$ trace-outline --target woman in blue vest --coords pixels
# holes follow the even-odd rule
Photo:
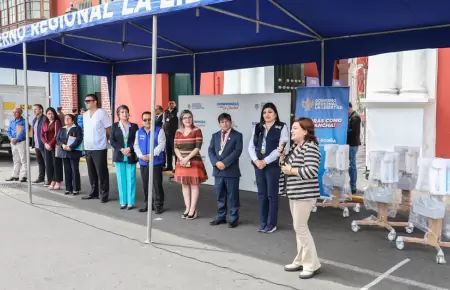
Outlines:
[[[276,106],[272,103],[266,103],[263,107],[261,113],[260,122],[256,124],[253,130],[253,134],[249,144],[248,151],[255,169],[256,180],[258,191],[258,195],[260,222],[259,232],[267,233],[271,233],[275,232],[277,228],[278,208],[278,195],[280,171],[279,160],[280,155],[277,149],[280,145],[286,144],[289,140],[289,132],[286,124],[280,121]],[[288,149],[288,146],[284,146]]]
[[[142,113],[143,126],[138,130],[134,145],[134,149],[139,160],[141,176],[144,189],[145,204],[144,208],[139,209],[139,212],[148,212],[149,173],[150,149],[150,140],[154,141],[154,149],[153,153],[154,157],[153,164],[153,182],[152,209],[154,208],[156,214],[160,214],[163,212],[164,200],[163,179],[162,175],[165,162],[166,137],[163,129],[159,126],[155,126],[155,130],[154,135],[151,131],[151,113],[147,111]]]
[[[133,146],[135,139],[136,133],[139,129],[137,124],[129,122],[129,108],[125,105],[121,105],[116,111],[119,121],[113,124],[110,134],[110,145],[114,148],[113,159],[116,168],[116,172],[118,187],[121,210],[127,208],[130,210],[134,207],[136,198],[136,169],[137,157],[134,151]]]

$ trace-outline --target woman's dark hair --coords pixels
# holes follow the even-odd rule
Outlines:
[[[56,111],[53,107],[50,107],[46,109],[45,114],[48,115],[46,114],[50,111],[52,112],[54,116],[54,120],[56,121],[60,121],[61,124],[62,122],[59,117],[59,116]],[[48,117],[46,120],[47,123],[49,123]]]
[[[253,137],[253,142],[256,147],[258,140],[258,136],[263,132],[264,128],[265,121],[264,118],[264,110],[268,108],[272,109],[276,115],[275,124],[281,123],[280,122],[280,121],[277,109],[274,103],[268,102],[269,103],[265,103],[261,111],[260,119],[260,123],[255,126],[255,133]]]
[[[184,110],[180,113],[179,122],[181,128],[184,128],[184,126],[183,122],[182,122],[185,115],[190,115],[192,118],[192,124],[191,128],[195,127],[194,126],[194,122],[193,113],[189,110]]]
[[[116,114],[119,121],[120,119],[120,111],[122,110],[126,110],[129,114],[129,109],[126,105],[122,105],[118,107],[116,111]]]
[[[280,121],[277,109],[275,105],[272,103],[271,102],[264,104],[264,105],[261,111],[260,122],[261,125],[263,125],[265,124],[264,115],[264,110],[268,108],[272,109],[276,115],[276,118],[275,123],[279,123]]]
[[[76,118],[74,114],[66,114],[65,117],[69,116],[72,120],[73,123],[76,124],[77,124],[77,122]]]
[[[295,119],[294,123],[298,123],[303,130],[307,131],[307,133],[304,138],[305,142],[312,142],[318,145],[318,143],[319,143],[315,134],[315,128],[314,123],[311,118],[302,117],[300,118]]]

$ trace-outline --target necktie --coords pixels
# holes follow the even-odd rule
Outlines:
[[[222,131],[222,143],[224,143],[226,135],[226,132]]]

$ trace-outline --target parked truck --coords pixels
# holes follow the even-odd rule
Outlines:
[[[13,118],[13,110],[16,108],[22,108],[23,112],[23,116],[25,119],[25,105],[24,90],[23,86],[7,85],[0,85],[0,151],[6,151],[11,152],[10,141],[7,135],[8,125]],[[33,104],[41,104],[44,108],[44,110],[49,107],[50,99],[45,87],[34,87],[28,86],[28,121],[30,125],[35,116],[33,110]],[[32,138],[33,130],[30,129],[30,138]]]

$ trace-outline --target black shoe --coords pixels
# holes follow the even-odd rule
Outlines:
[[[122,210],[123,210],[127,208],[127,207],[128,206],[124,205],[119,208]]]
[[[74,191],[74,192],[70,194],[74,196],[79,195],[80,192],[78,191]]]
[[[225,220],[218,220],[216,219],[210,222],[211,227],[212,226],[214,226],[227,223],[227,221]]]
[[[141,213],[145,212],[148,212],[148,207],[146,207],[139,209],[138,212],[143,212]]]
[[[134,206],[130,205],[126,208],[129,210],[135,209],[134,208]]]
[[[68,195],[73,193],[70,191],[65,191],[65,193],[63,194]]]
[[[22,178],[21,177],[20,182],[23,183],[27,182],[27,178]]]
[[[191,215],[189,215],[185,218],[188,220],[192,220],[197,218],[198,216],[198,215],[197,211],[193,211],[195,212]]]
[[[44,181],[44,179],[39,178],[31,183],[36,184],[37,184],[45,182]]]
[[[238,221],[236,220],[237,221],[230,222],[228,225],[229,228],[236,228],[238,225]]]
[[[83,196],[82,199],[85,200],[95,199],[99,199],[99,197],[97,196],[93,196],[89,195],[87,196]]]
[[[19,178],[13,177],[11,177],[9,178],[4,180],[8,182],[15,181],[19,181]]]
[[[158,208],[155,210],[155,214],[159,214],[158,215],[163,213],[164,212],[163,208]]]
[[[50,182],[44,182],[44,187],[48,187],[50,184]]]
[[[103,204],[108,202],[108,198],[102,198],[100,202]]]

